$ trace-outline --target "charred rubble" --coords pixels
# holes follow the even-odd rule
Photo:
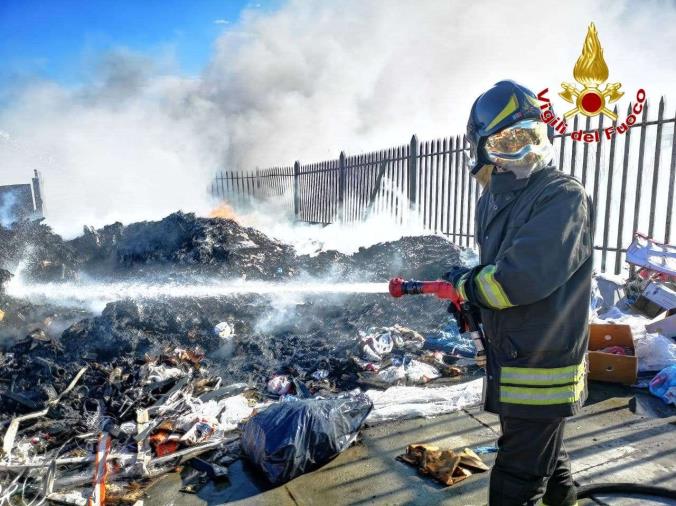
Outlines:
[[[459,249],[439,236],[406,237],[401,240],[360,249],[356,254],[348,255],[335,251],[324,251],[315,256],[297,255],[291,246],[269,237],[252,227],[243,227],[233,220],[218,218],[200,218],[191,213],[176,212],[159,221],[134,223],[126,226],[116,223],[97,229],[85,227],[82,235],[70,241],[64,241],[42,222],[21,222],[11,229],[0,227],[0,267],[14,272],[20,265],[26,278],[42,281],[56,281],[85,275],[133,278],[163,275],[217,275],[224,278],[242,278],[262,280],[283,280],[305,275],[321,278],[330,277],[340,280],[383,281],[391,277],[393,272],[408,277],[428,278],[437,276],[458,262]]]
[[[395,300],[381,294],[279,297],[272,295],[238,295],[200,299],[164,299],[122,300],[109,303],[99,315],[88,314],[84,308],[42,306],[4,296],[0,303],[6,314],[1,333],[5,346],[20,340],[37,327],[60,342],[61,361],[107,361],[127,353],[141,357],[170,346],[198,347],[208,354],[222,352],[223,340],[214,333],[214,326],[223,320],[234,328],[228,355],[216,365],[229,380],[261,382],[276,370],[293,366],[310,373],[314,363],[345,361],[360,331],[399,324],[429,332],[448,320],[443,303],[435,299]],[[220,279],[243,278],[278,282],[283,279],[329,278],[334,281],[385,281],[393,275],[422,279],[435,278],[459,262],[460,249],[439,236],[410,237],[361,249],[352,256],[329,250],[314,257],[295,255],[293,247],[270,238],[253,228],[241,226],[231,219],[208,218],[177,212],[159,221],[136,223],[126,226],[116,223],[97,230],[86,228],[83,235],[66,243],[41,223],[23,223],[19,229],[0,231],[8,239],[0,257],[0,265],[12,269],[20,260],[18,243],[26,242],[30,268],[22,274],[32,280],[61,280],[63,271],[72,276],[94,276],[137,279],[158,276],[217,275]],[[9,280],[9,272],[0,279]]]
[[[99,431],[112,439],[113,452],[123,453],[116,466],[134,458],[126,479],[147,480],[178,465],[172,456],[209,454],[209,476],[228,474],[223,467],[238,455],[231,443],[237,423],[229,418],[232,408],[241,421],[257,404],[289,394],[301,397],[316,394],[331,395],[356,388],[385,388],[391,384],[453,379],[468,369],[460,353],[423,348],[425,334],[443,334],[450,320],[443,303],[430,297],[395,300],[383,294],[297,295],[235,295],[227,297],[135,299],[111,301],[99,315],[84,307],[43,305],[10,297],[1,288],[20,265],[22,276],[35,282],[59,282],[84,277],[114,279],[215,277],[224,281],[241,278],[274,282],[319,278],[345,282],[384,282],[390,277],[435,278],[460,261],[461,249],[438,236],[410,237],[361,249],[351,256],[332,251],[313,256],[298,256],[292,247],[232,220],[199,217],[179,211],[159,221],[85,229],[81,237],[65,242],[42,223],[22,223],[11,229],[0,230],[0,432],[3,438],[0,478],[5,487],[20,480],[28,486],[28,496],[43,497],[92,484],[90,456],[98,450],[95,443]],[[131,503],[125,486],[114,495],[116,502]],[[40,487],[50,473],[57,475],[49,490]],[[424,373],[405,374],[410,364]],[[35,467],[22,469],[21,463],[31,462]],[[64,469],[51,470],[57,460]]]

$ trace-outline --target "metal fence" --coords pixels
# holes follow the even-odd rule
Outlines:
[[[474,246],[474,210],[481,190],[467,170],[465,154],[469,146],[463,135],[421,142],[414,135],[409,144],[371,153],[347,156],[344,152],[335,160],[252,171],[225,171],[218,174],[212,183],[211,192],[214,197],[226,200],[236,206],[262,200],[271,201],[302,221],[326,224],[335,222],[352,223],[363,220],[372,213],[384,214],[401,223],[417,220],[428,232],[446,234],[455,244]],[[676,235],[674,215],[674,187],[676,176],[676,138],[674,131],[676,116],[665,117],[665,102],[663,97],[658,103],[656,119],[649,119],[650,104],[645,104],[640,120],[623,134],[606,138],[604,128],[618,125],[601,116],[580,121],[577,115],[567,133],[555,135],[554,144],[559,169],[578,178],[593,198],[596,214],[595,246],[597,267],[602,272],[620,273],[627,248],[635,232],[640,231],[660,241],[669,242]],[[572,141],[572,134],[581,130],[584,134],[598,132],[601,141],[592,143]]]

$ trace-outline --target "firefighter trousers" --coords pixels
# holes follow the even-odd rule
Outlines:
[[[563,437],[565,418],[547,419],[526,419],[500,416],[502,435],[498,440],[498,452],[495,464],[491,472],[489,492],[489,506],[528,506],[538,504],[539,499],[548,506],[570,506],[576,504],[576,490],[572,477],[569,458],[563,446]]]

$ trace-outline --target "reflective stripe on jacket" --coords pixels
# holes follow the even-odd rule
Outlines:
[[[588,337],[588,316],[593,258],[593,219],[591,202],[580,182],[548,166],[525,179],[517,180],[510,172],[493,174],[490,186],[482,195],[477,205],[476,234],[480,247],[482,268],[473,274],[472,301],[480,304],[483,323],[488,342],[487,389],[486,410],[516,417],[560,417],[575,414],[586,398],[586,372],[585,355]],[[461,280],[459,288],[464,295],[468,291]]]

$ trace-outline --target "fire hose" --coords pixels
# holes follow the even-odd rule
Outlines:
[[[441,299],[450,301],[449,312],[453,314],[462,332],[467,333],[474,343],[477,350],[476,358],[479,362],[486,354],[486,341],[476,312],[468,302],[463,300],[450,282],[440,280],[430,281],[405,280],[401,278],[392,278],[389,283],[389,294],[396,298],[406,295],[431,294]],[[619,495],[634,494],[676,499],[676,491],[665,487],[626,483],[604,483],[585,485],[581,486],[577,483],[578,489],[578,498],[591,498],[602,505],[593,495]]]
[[[449,312],[454,315],[461,332],[465,333],[472,339],[477,351],[476,356],[477,362],[484,362],[486,353],[486,343],[482,328],[479,323],[479,317],[475,309],[461,297],[450,282],[440,280],[432,281],[403,280],[402,278],[392,278],[389,283],[389,292],[391,296],[398,298],[404,295],[431,294],[441,299],[450,301]]]

